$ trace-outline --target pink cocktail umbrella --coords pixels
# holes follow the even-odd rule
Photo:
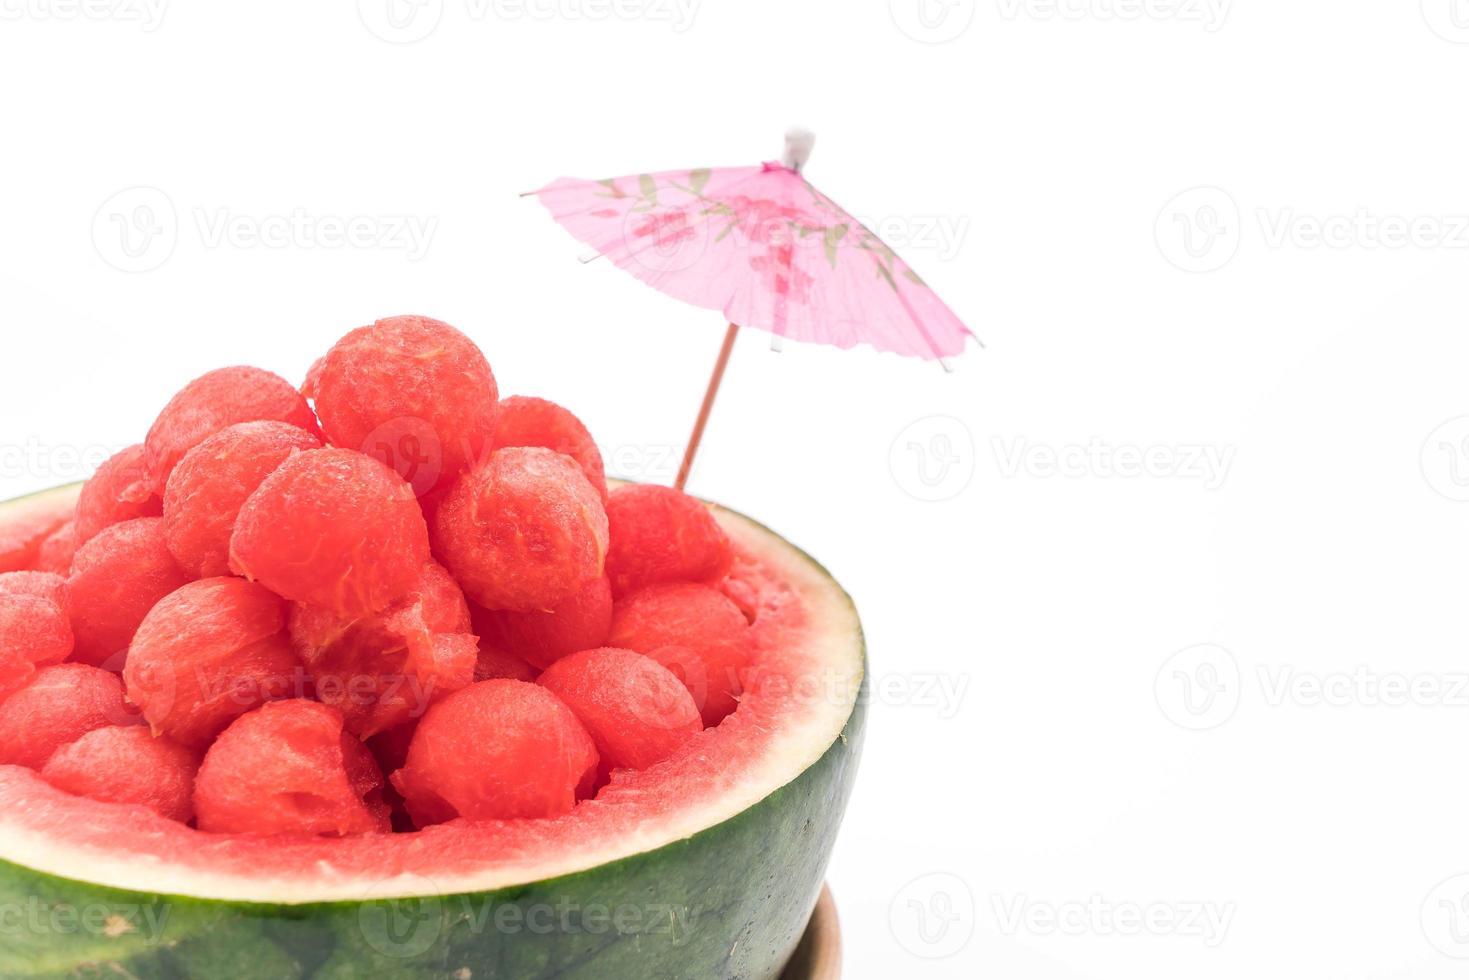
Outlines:
[[[562,178],[534,193],[563,227],[585,244],[651,286],[694,305],[722,311],[729,325],[675,485],[681,489],[686,482],[739,327],[768,331],[777,350],[784,338],[845,348],[865,344],[881,351],[939,361],[962,352],[972,333],[895,251],[807,180],[802,172],[815,139],[805,131],[788,133],[784,162],[757,166],[669,171],[594,181]]]

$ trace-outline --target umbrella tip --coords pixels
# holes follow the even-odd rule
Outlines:
[[[802,171],[812,152],[816,138],[814,133],[809,129],[797,126],[787,130],[785,137],[785,152],[783,158],[783,164],[787,167],[798,172]]]

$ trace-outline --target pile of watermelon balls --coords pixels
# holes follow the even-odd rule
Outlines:
[[[600,455],[586,428],[567,409],[535,397],[499,398],[491,367],[473,341],[442,321],[403,315],[351,331],[311,368],[301,391],[277,375],[247,366],[215,370],[188,384],[165,406],[142,443],[117,453],[83,486],[73,516],[0,578],[0,763],[29,767],[59,790],[98,800],[139,805],[207,832],[336,836],[420,829],[447,821],[557,817],[595,794],[622,770],[653,767],[737,708],[741,670],[752,657],[751,598],[731,577],[731,542],[703,503],[667,487],[628,484],[609,493]]]

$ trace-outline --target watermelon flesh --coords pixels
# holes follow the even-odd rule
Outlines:
[[[397,316],[351,332],[310,370],[304,390],[256,367],[221,368],[192,381],[167,403],[141,444],[117,453],[85,486],[0,506],[0,888],[52,893],[49,908],[101,907],[103,888],[171,914],[146,950],[127,945],[140,928],[116,911],[75,941],[42,929],[0,938],[0,975],[269,976],[772,976],[799,933],[844,802],[860,723],[861,642],[849,601],[824,573],[770,532],[668,487],[608,486],[595,440],[571,411],[539,398],[500,398],[490,365],[470,339],[443,321]],[[518,906],[538,894],[558,896],[556,926],[514,930],[463,911],[409,944],[394,899],[439,907],[463,898]],[[616,935],[591,940],[590,906],[612,900]],[[647,939],[653,927],[667,927],[668,946]],[[645,928],[623,924],[640,907]]]
[[[92,903],[116,913],[113,928],[67,935],[26,935],[0,946],[0,976],[41,976],[97,967],[133,976],[694,977],[774,977],[794,947],[810,912],[853,777],[863,729],[864,658],[860,630],[849,598],[815,563],[771,532],[728,511],[713,509],[741,571],[738,608],[750,647],[734,710],[713,727],[693,731],[665,759],[640,770],[616,769],[597,795],[550,819],[453,819],[409,833],[362,833],[339,837],[203,832],[141,806],[82,798],[54,788],[32,769],[0,765],[0,902]],[[550,914],[550,929],[506,926],[506,919]]]

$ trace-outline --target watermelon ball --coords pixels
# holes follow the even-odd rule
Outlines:
[[[27,685],[37,672],[35,664],[28,659],[22,651],[6,646],[0,646],[0,702],[7,698]]]
[[[134,445],[120,451],[101,464],[97,471],[83,486],[77,498],[74,526],[78,545],[85,543],[106,527],[134,518],[159,516],[162,512],[161,498],[153,492],[148,481],[144,445]]]
[[[0,595],[22,595],[38,597],[50,601],[60,612],[69,617],[70,609],[69,594],[65,578],[58,574],[40,571],[17,571],[0,574]]]
[[[542,670],[567,654],[602,646],[610,631],[613,603],[610,585],[606,576],[598,576],[574,595],[557,604],[553,609],[518,612],[473,608],[475,632],[483,639]]]
[[[138,706],[155,734],[163,734],[186,746],[204,746],[237,717],[270,700],[298,695],[306,679],[285,632],[285,602],[264,588],[239,578],[217,577],[189,583],[158,602],[142,622],[128,652],[123,674],[130,700]]]
[[[260,582],[281,596],[343,616],[358,617],[377,612],[414,591],[429,557],[428,530],[410,486],[382,463],[350,450],[326,448],[295,453],[266,477],[240,508],[230,544],[230,567],[235,573]]]
[[[191,578],[179,567],[166,546],[161,517],[131,519],[106,528],[78,550],[68,581],[75,646],[72,659],[91,665],[118,667],[141,621],[160,599],[187,583]]]
[[[65,525],[74,513],[74,503],[61,499],[55,499],[48,495],[11,504],[12,513],[0,520],[0,573],[35,568],[40,548],[45,540]]]
[[[114,673],[76,662],[42,667],[27,684],[0,703],[0,763],[41,769],[55,752],[93,730],[136,721],[124,702],[123,684]]]
[[[691,582],[652,586],[619,601],[615,607],[608,645],[645,653],[672,671],[689,689],[707,726],[714,726],[737,707],[741,687],[740,674],[753,655],[748,623],[738,607],[718,590]]]
[[[486,608],[526,612],[552,609],[601,576],[607,545],[607,521],[599,496],[572,459],[545,448],[514,448],[498,449],[480,466],[460,477],[434,514],[434,549],[473,601]]]
[[[620,598],[646,586],[672,582],[692,582],[715,584],[727,574],[733,561],[730,540],[705,504],[680,491],[658,485],[642,484],[621,486],[610,495],[607,506],[610,541],[606,564],[614,595]]]
[[[34,674],[36,667],[61,662],[69,656],[73,648],[74,638],[70,623],[70,602],[65,579],[56,574],[33,571],[0,572],[0,699],[24,686]]]
[[[589,791],[597,774],[598,754],[589,733],[568,707],[543,687],[520,681],[500,679],[479,682],[454,693],[430,708],[413,735],[405,766],[391,777],[419,828],[461,817],[473,820],[556,817],[571,811],[580,792]]]
[[[543,672],[538,681],[570,708],[591,734],[604,768],[644,769],[666,759],[693,735],[703,730],[700,713],[689,691],[673,673],[649,657],[625,649],[602,648],[578,652],[561,659]]]
[[[194,800],[198,829],[209,832],[266,836],[284,834],[333,837],[390,831],[389,812],[382,798],[383,778],[371,753],[358,739],[344,732],[341,713],[329,706],[300,698],[269,703],[236,719],[218,738],[206,753],[195,783]]]
[[[470,612],[461,590],[443,567],[431,562],[424,567],[418,591],[377,616],[348,621],[315,607],[294,605],[289,616],[289,631],[294,649],[313,678],[317,698],[342,710],[347,730],[365,738],[420,717],[433,700],[472,682],[479,643],[471,633]]]
[[[511,447],[542,447],[567,455],[576,462],[605,504],[608,494],[603,460],[594,439],[581,421],[567,409],[551,401],[535,397],[513,396],[500,401],[495,419],[491,449]]]
[[[60,663],[70,655],[74,646],[74,636],[65,611],[54,602],[42,596],[0,592],[0,649],[19,656],[30,664],[39,666]]]
[[[510,679],[529,682],[537,679],[538,673],[537,669],[523,659],[502,650],[481,640],[477,655],[473,678],[475,682],[494,679]]]
[[[240,508],[263,480],[293,453],[322,447],[319,439],[304,429],[280,421],[253,421],[229,426],[204,440],[183,456],[167,481],[162,510],[167,545],[181,567],[202,578],[229,574],[229,543]]]
[[[76,540],[75,521],[69,520],[41,541],[35,561],[35,569],[64,576],[69,574],[78,545]]]
[[[193,817],[193,786],[200,754],[165,738],[155,737],[144,726],[111,726],[92,730],[56,751],[40,771],[43,778],[58,790],[99,801],[144,806],[166,818],[187,824]]]
[[[446,485],[483,457],[494,422],[498,397],[496,382],[488,362],[471,339],[446,323],[422,316],[396,316],[349,332],[312,368],[304,388],[313,399],[328,441],[333,445],[366,453],[385,463],[410,482],[419,496]]]
[[[285,422],[317,435],[320,431],[315,416],[305,399],[288,381],[268,371],[251,367],[228,367],[209,372],[189,383],[171,399],[150,428],[144,443],[149,484],[152,492],[160,497],[165,493],[167,481],[174,467],[188,451],[213,434],[235,423],[265,420]]]

